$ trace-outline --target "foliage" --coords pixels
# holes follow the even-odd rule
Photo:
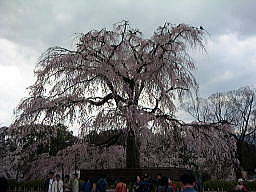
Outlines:
[[[72,134],[66,127],[62,125],[50,126],[40,125],[39,124],[32,126],[22,126],[18,128],[11,127],[7,129],[5,137],[8,138],[5,142],[7,152],[0,157],[2,158],[0,171],[8,178],[25,179],[37,178],[38,174],[41,177],[48,174],[43,171],[50,171],[47,169],[52,167],[53,165],[58,166],[59,163],[52,163],[56,161],[53,161],[49,156],[47,161],[42,163],[41,159],[47,160],[44,158],[49,155],[52,156],[56,156],[58,152],[71,146],[75,143],[76,139]],[[41,165],[35,166],[35,162],[41,162]],[[11,150],[11,146],[15,146],[15,150]],[[47,168],[43,168],[43,165],[49,167]],[[42,168],[43,170],[38,170],[38,168]],[[54,159],[59,161],[59,158]]]
[[[17,180],[8,180],[8,185],[10,190],[20,189],[33,190],[38,191],[43,189],[44,185],[44,181],[42,180],[36,180],[26,181],[22,181],[18,182]]]
[[[200,171],[204,171],[210,175],[214,175],[219,178],[225,178],[232,168],[229,162],[232,162],[229,150],[234,151],[232,141],[225,137],[225,132],[215,132],[216,128],[208,125],[204,125],[204,128],[198,129],[194,125],[183,130],[178,129],[176,133],[172,130],[166,132],[154,133],[145,127],[141,133],[140,144],[139,148],[141,155],[141,166],[144,167],[177,167],[176,166],[195,169],[199,169]],[[25,168],[24,178],[44,178],[50,170],[56,173],[61,173],[61,169],[63,164],[65,175],[74,172],[76,163],[77,168],[91,169],[120,168],[125,167],[125,150],[123,145],[113,145],[105,147],[92,145],[89,143],[81,142],[83,143],[76,143],[66,148],[59,151],[55,156],[51,156],[47,153],[41,154],[27,164],[30,166]],[[226,126],[226,131],[230,130]],[[16,172],[14,172],[12,176],[15,176]],[[225,129],[219,127],[220,130]],[[12,169],[16,169],[15,165]],[[3,162],[9,161],[4,160]],[[9,164],[13,166],[14,164]]]
[[[204,189],[207,190],[209,189],[211,191],[230,191],[234,189],[237,183],[238,182],[233,181],[217,180],[211,180],[204,182]],[[250,191],[255,191],[256,189],[256,184],[255,182],[245,181],[245,185],[248,189]]]
[[[85,34],[81,34],[76,40],[74,50],[58,47],[49,48],[41,57],[36,69],[37,80],[30,88],[30,95],[21,101],[16,111],[16,119],[12,127],[14,131],[20,132],[19,137],[23,139],[22,143],[27,143],[26,150],[27,156],[22,158],[24,163],[28,159],[32,161],[30,176],[38,174],[36,170],[46,163],[56,167],[63,165],[71,170],[75,164],[83,163],[85,167],[98,168],[124,167],[124,160],[127,167],[136,167],[138,158],[143,166],[168,166],[173,165],[215,170],[214,174],[226,175],[221,169],[225,166],[230,169],[229,160],[232,156],[233,142],[224,137],[230,131],[229,127],[222,125],[223,127],[195,123],[188,125],[177,120],[175,116],[176,107],[175,103],[197,91],[198,85],[192,73],[196,66],[190,55],[190,49],[199,48],[204,50],[205,36],[206,32],[202,29],[184,24],[174,25],[167,23],[157,29],[150,38],[146,39],[138,29],[132,28],[128,22],[124,21],[115,25],[112,30],[93,30]],[[60,136],[50,141],[56,148],[50,146],[53,150],[48,152],[56,157],[40,154],[40,158],[29,159],[33,151],[47,152],[47,148],[37,147],[47,144],[47,136],[51,135],[51,125],[60,122],[78,123],[82,127],[79,142],[67,147],[63,143],[69,135]],[[109,131],[117,132],[118,137],[111,138],[105,147],[91,146],[86,137],[91,133],[100,137]],[[46,137],[31,135],[26,134],[32,130],[37,134],[45,133]],[[32,128],[36,123],[45,126]],[[22,131],[25,125],[32,125],[24,128],[30,131]],[[108,143],[120,145],[109,146]],[[127,151],[125,156],[123,145]],[[33,147],[32,151],[28,151],[29,147]],[[125,142],[120,144],[120,138]],[[219,164],[216,170],[212,168]],[[59,142],[63,144],[59,149]]]
[[[50,136],[48,145],[42,145],[38,146],[38,154],[41,154],[45,152],[49,152],[49,155],[56,155],[58,151],[59,151],[68,147],[74,144],[76,140],[76,137],[67,129],[69,128],[61,124],[58,125],[57,124],[55,129],[54,127],[55,133]]]
[[[241,160],[241,164],[246,171],[248,171],[249,174],[254,172],[256,165],[256,146],[255,144],[251,144],[246,142],[243,142],[241,148],[242,159]]]
[[[245,184],[247,187],[249,191],[255,191],[256,189],[256,182],[255,181],[253,182],[246,181]]]
[[[232,181],[216,180],[212,180],[204,182],[204,189],[207,190],[209,189],[211,191],[218,191],[223,189],[225,191],[232,191],[230,190],[234,189],[236,183]]]
[[[184,167],[204,172],[210,175],[215,176],[219,179],[223,179],[228,176],[229,176],[233,167],[233,160],[235,156],[235,140],[227,136],[230,134],[231,128],[227,125],[215,125],[194,123],[180,128],[176,126],[176,129],[168,130],[155,134],[146,129],[142,131],[142,137],[140,145],[141,161],[141,165],[144,167]]]
[[[138,135],[142,127],[147,126],[150,121],[154,130],[162,127],[168,129],[178,122],[174,117],[175,107],[175,100],[183,98],[186,93],[191,93],[197,90],[198,86],[192,72],[195,68],[195,64],[189,53],[189,49],[198,47],[204,49],[205,31],[199,28],[183,24],[173,25],[166,23],[155,31],[151,38],[145,39],[140,31],[131,27],[127,20],[114,25],[113,30],[93,30],[85,34],[78,36],[73,50],[59,47],[49,48],[41,57],[36,70],[37,79],[34,85],[30,87],[30,96],[21,101],[17,108],[15,125],[20,125],[37,123],[46,124],[55,124],[62,122],[78,123],[83,128],[82,133],[87,135],[91,130],[97,131],[121,129],[126,136],[127,142],[127,167],[138,166],[133,159],[138,159],[136,144]]]
[[[236,140],[236,158],[234,158],[234,163],[236,166],[236,171],[237,177],[241,177],[241,172],[240,168],[248,166],[249,165],[242,164],[246,162],[243,158],[248,158],[242,155],[243,147],[243,143],[249,141],[256,134],[256,100],[255,89],[248,87],[245,87],[225,92],[220,92],[213,94],[206,99],[202,98],[198,98],[197,103],[189,103],[185,105],[187,111],[199,122],[216,124],[217,123],[228,124],[234,130],[229,134]],[[240,160],[237,163],[236,159]]]

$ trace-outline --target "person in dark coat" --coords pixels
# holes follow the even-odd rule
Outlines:
[[[85,181],[83,185],[83,192],[92,192],[92,187],[93,189],[92,183],[91,183],[89,178],[85,178],[85,180],[83,181]]]
[[[161,182],[162,176],[163,175],[159,173],[156,178],[155,183],[154,181],[155,188],[155,192],[157,192]]]
[[[106,191],[108,184],[105,178],[106,178],[106,176],[102,176],[97,182],[96,187],[96,191],[99,192],[106,192]]]
[[[137,176],[135,182],[133,186],[133,192],[141,192],[141,182],[142,184],[140,177],[141,176]]]
[[[141,191],[144,192],[152,192],[153,187],[152,183],[149,178],[147,174],[145,174],[144,177],[143,182],[141,184]]]
[[[193,174],[186,173],[184,174],[180,177],[180,181],[182,182],[182,192],[198,192],[194,189],[195,185],[195,178]]]
[[[52,192],[52,187],[54,180],[54,172],[50,171],[52,172],[49,172],[47,180],[46,179],[45,184],[44,191],[47,192]]]

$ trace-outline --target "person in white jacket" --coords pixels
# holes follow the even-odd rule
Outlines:
[[[79,192],[79,187],[78,174],[76,173],[74,174],[73,175],[72,190],[72,192]]]
[[[63,182],[60,178],[60,175],[58,174],[56,174],[56,180],[53,182],[52,187],[52,192],[63,192]]]

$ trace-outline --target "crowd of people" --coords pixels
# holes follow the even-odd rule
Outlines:
[[[114,192],[175,192],[197,192],[196,186],[196,182],[195,177],[191,174],[185,174],[180,177],[181,184],[181,189],[178,190],[176,185],[170,177],[162,176],[161,174],[157,175],[155,180],[151,179],[146,173],[143,177],[137,176],[133,184],[134,185],[130,185],[130,191],[126,182],[123,177],[119,177],[116,181],[115,189]],[[54,175],[54,173],[50,172],[44,186],[45,192],[107,192],[109,185],[105,176],[101,176],[99,180],[88,179],[90,178],[84,178],[84,182],[82,186],[80,186],[78,178],[78,174],[74,173],[70,179],[69,175],[64,176],[63,182],[59,174]],[[244,183],[244,180],[240,178],[238,181],[237,185],[233,188],[232,192],[246,192],[249,190]],[[6,178],[1,176],[0,179],[0,191],[6,192],[8,187],[8,182]]]
[[[169,177],[164,176],[164,177],[160,174],[158,174],[156,179],[155,181],[150,179],[147,174],[145,174],[143,179],[141,179],[139,175],[138,177],[137,175],[135,183],[133,187],[133,191],[136,192],[153,192],[151,191],[155,190],[155,192],[177,192],[177,188],[176,184],[174,184],[172,179]]]
[[[73,174],[73,176],[70,180],[68,175],[64,177],[63,182],[60,178],[60,175],[56,174],[55,177],[53,172],[49,172],[49,177],[46,182],[45,192],[81,192],[79,191],[88,192],[106,192],[107,188],[108,188],[108,184],[107,180],[105,176],[101,176],[99,180],[92,180],[88,178],[84,178],[84,182],[81,188],[79,190],[79,183],[77,174]],[[130,191],[132,187],[132,192],[177,192],[177,186],[170,177],[162,176],[160,173],[155,180],[150,179],[146,173],[143,177],[137,176],[133,185],[130,189]],[[194,192],[195,179],[193,175],[188,175],[184,174],[181,178],[183,185],[183,192]],[[123,177],[119,177],[116,181],[115,192],[129,192],[128,186]]]
[[[65,176],[62,182],[61,178],[59,174],[54,175],[53,171],[52,173],[51,171],[48,176],[48,178],[45,183],[45,192],[79,192],[79,187],[78,174],[76,173],[71,176],[74,176],[70,179],[69,175],[65,175]]]
[[[78,174],[76,174],[76,173],[72,175],[72,178],[69,177],[69,175],[65,175],[63,181],[61,179],[59,174],[54,175],[53,171],[52,173],[51,171],[48,176],[48,178],[45,183],[45,192],[78,192],[82,191],[87,192],[106,192],[106,190],[108,186],[108,184],[105,178],[106,177],[102,177],[96,182],[92,181],[88,178],[86,178],[84,179],[84,183],[81,190],[78,178]]]

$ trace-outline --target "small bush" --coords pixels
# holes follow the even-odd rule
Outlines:
[[[234,189],[234,188],[236,184],[236,183],[232,181],[216,180],[212,180],[204,182],[204,189],[206,190],[210,189],[208,190],[216,191],[220,190],[229,191],[233,189]]]
[[[245,184],[249,191],[256,191],[256,182],[254,182],[250,181],[252,182],[246,181]]]
[[[44,182],[43,180],[37,180],[27,181],[23,181],[19,182],[15,180],[8,180],[8,183],[9,189],[14,190],[14,189],[18,189],[35,190],[39,190],[43,188]]]
[[[230,191],[235,188],[235,187],[237,184],[237,182],[233,181],[216,180],[210,180],[205,182],[204,183],[204,189],[207,190],[209,189],[211,191],[217,191],[219,190]],[[249,191],[255,191],[256,189],[256,182],[252,182],[246,181],[245,184]]]

